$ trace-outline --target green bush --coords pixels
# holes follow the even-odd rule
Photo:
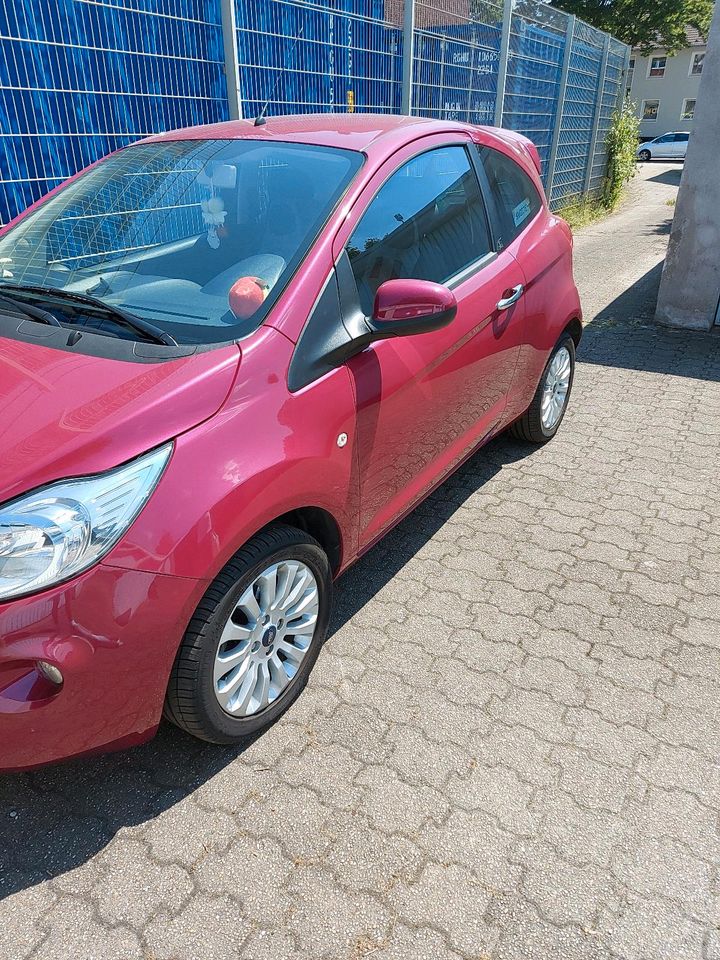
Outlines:
[[[627,96],[621,108],[615,111],[612,117],[611,124],[606,140],[607,150],[607,169],[601,201],[606,210],[614,210],[620,201],[626,184],[635,176],[637,168],[636,154],[639,140],[639,128],[640,122],[637,116],[635,105]]]

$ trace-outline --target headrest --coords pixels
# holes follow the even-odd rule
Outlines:
[[[202,185],[210,188],[223,189],[234,189],[236,185],[237,175],[237,167],[229,164],[209,163],[198,175],[197,182]]]

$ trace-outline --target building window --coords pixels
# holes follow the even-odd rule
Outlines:
[[[633,80],[635,65],[635,59],[631,58],[629,61],[627,74],[626,81],[626,86],[627,92],[631,90]]]
[[[660,78],[664,77],[665,73],[667,58],[664,56],[659,56],[650,58],[648,77],[651,78]]]
[[[696,103],[696,99],[686,99],[685,98],[681,115],[681,120],[686,121],[690,121],[694,119],[694,115]]]
[[[691,60],[690,72],[689,76],[697,76],[702,73],[705,55],[704,51],[703,53],[694,53]]]
[[[642,112],[641,119],[644,121],[657,121],[659,106],[660,100],[644,100],[642,104]]]

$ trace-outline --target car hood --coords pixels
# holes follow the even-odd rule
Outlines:
[[[183,358],[157,363],[139,363],[81,355],[0,337],[0,502],[53,480],[103,471],[125,462],[199,424],[217,412],[229,393],[241,355],[236,344]]]

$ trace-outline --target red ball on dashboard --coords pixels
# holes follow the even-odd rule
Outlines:
[[[267,295],[269,289],[266,283],[261,278],[245,276],[237,280],[230,289],[228,297],[230,309],[238,319],[248,319],[259,309]]]

